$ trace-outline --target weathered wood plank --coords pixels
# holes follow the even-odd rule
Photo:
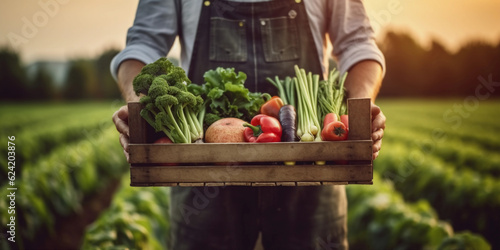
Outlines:
[[[131,166],[131,183],[149,183],[172,182],[186,183],[195,182],[217,183],[240,182],[323,182],[339,182],[352,181],[367,182],[373,179],[372,166],[368,164],[364,165],[341,165],[337,166],[327,165],[303,165],[289,166],[281,165],[271,166],[251,165],[226,167],[225,166]]]
[[[322,182],[322,185],[347,185],[350,183],[346,182]]]
[[[186,183],[181,182],[177,184],[179,185],[177,186],[191,187],[195,187],[204,186],[206,185],[202,182],[184,182]]]
[[[323,184],[320,182],[297,182],[297,186],[319,186]]]
[[[296,182],[276,182],[276,185],[279,186],[297,186]]]
[[[225,186],[250,186],[253,184],[249,182],[225,182],[225,184],[224,182]]]
[[[272,186],[276,186],[276,183],[274,182],[255,182],[251,183],[252,186],[257,187]]]
[[[208,163],[223,162],[227,163],[248,162],[269,162],[292,161],[300,162],[303,161],[325,161],[348,160],[371,160],[372,154],[372,140],[359,140],[353,141],[347,140],[345,141],[313,142],[288,142],[266,143],[212,143],[190,144],[129,144],[130,163],[135,164],[168,163]]]
[[[147,137],[148,139],[147,130],[147,126],[149,126],[145,121],[140,115],[140,112],[142,108],[141,104],[137,102],[129,102],[128,105],[129,116],[128,123],[129,127],[130,135],[129,139],[131,144],[138,143],[147,143]]]
[[[348,107],[349,129],[348,140],[371,140],[371,100],[368,98],[354,98],[347,100]]]

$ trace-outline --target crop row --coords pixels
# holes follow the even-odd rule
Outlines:
[[[442,119],[430,119],[426,117],[421,117],[417,120],[411,117],[407,117],[403,114],[395,114],[387,115],[387,131],[389,134],[392,130],[399,129],[404,129],[417,138],[424,137],[434,140],[441,138],[451,138],[462,141],[463,145],[476,145],[482,148],[486,151],[494,152],[498,152],[500,148],[500,123],[480,122],[482,121],[469,120],[465,121],[456,127],[454,125],[445,123]]]
[[[496,177],[500,177],[500,151],[493,152],[485,151],[481,146],[474,144],[466,143],[459,139],[452,137],[437,139],[433,139],[432,136],[415,136],[417,133],[409,129],[394,128],[387,132],[384,138],[384,145],[390,145],[394,143],[399,144],[403,144],[407,147],[409,151],[413,150],[420,151],[422,154],[437,157],[451,165],[458,170],[463,169],[468,169],[476,172],[482,175],[490,175]]]
[[[38,130],[38,128],[62,124],[72,121],[82,121],[95,119],[95,117],[106,117],[110,120],[113,113],[121,104],[117,102],[87,102],[85,103],[69,103],[63,104],[59,103],[47,104],[32,103],[24,104],[3,104],[0,108],[0,129],[4,134],[15,135],[23,130]]]
[[[468,169],[457,170],[455,167],[432,155],[425,155],[420,151],[414,150],[403,144],[393,143],[385,146],[384,153],[376,162],[375,168],[384,178],[393,180],[397,190],[403,194],[405,199],[414,201],[423,198],[430,202],[442,219],[450,220],[454,228],[461,230],[470,230],[484,235],[488,240],[496,245],[500,243],[498,239],[494,237],[496,231],[495,227],[500,223],[500,215],[496,212],[500,210],[500,180],[489,176],[482,176],[475,172]]]
[[[446,222],[440,220],[431,206],[424,199],[414,203],[406,203],[399,192],[395,191],[391,182],[380,178],[378,174],[374,172],[374,186],[348,186],[347,190],[349,206],[349,218],[348,223],[350,247],[355,249],[467,249],[465,248],[447,248],[447,242],[459,242],[465,246],[470,246],[474,244],[475,249],[489,249],[488,243],[480,236],[467,233],[454,234],[452,226]]]
[[[474,142],[481,143],[493,149],[499,149],[500,141],[499,134],[500,128],[500,124],[497,119],[500,114],[500,102],[496,101],[482,103],[473,109],[465,110],[455,109],[456,101],[450,101],[446,102],[440,101],[419,101],[381,101],[380,104],[387,118],[388,128],[403,127],[416,131],[419,135],[423,134],[432,135],[433,129],[438,129],[451,137],[457,137],[462,139],[467,142]]]
[[[63,147],[59,147],[52,151],[47,156],[40,158],[37,162],[31,163],[26,167],[22,166],[15,169],[23,177],[15,179],[15,187],[20,191],[16,193],[16,215],[17,227],[23,229],[16,232],[16,242],[32,241],[37,234],[43,231],[53,232],[56,218],[63,217],[75,212],[81,212],[81,202],[88,195],[104,187],[110,180],[121,177],[126,169],[127,165],[113,127],[110,126],[100,134],[100,140],[92,141],[84,140]],[[0,199],[1,225],[7,225],[9,201],[5,199]],[[2,197],[6,197],[8,184],[2,181],[0,193]]]
[[[112,204],[96,221],[87,228],[82,249],[105,249],[110,248],[119,249],[167,249],[169,233],[169,189],[165,187],[130,187],[130,180],[127,175],[127,178],[123,178],[121,188],[116,194],[113,199]]]
[[[490,250],[489,244],[481,236],[465,232],[455,234],[451,225],[438,219],[435,212],[426,201],[422,200],[413,204],[405,203],[402,197],[393,187],[390,181],[383,180],[375,173],[373,186],[354,186],[348,187],[349,212],[349,237],[350,247],[354,249],[463,249]],[[169,238],[169,219],[168,215],[169,199],[168,188],[148,187],[144,188],[130,187],[128,178],[123,178],[121,190],[114,197],[111,207],[95,222],[87,229],[83,249],[125,248],[142,249],[167,249]]]
[[[28,125],[14,133],[8,133],[8,131],[1,131],[0,136],[5,138],[8,136],[15,136],[16,152],[16,163],[24,167],[31,162],[36,162],[38,158],[49,153],[56,148],[74,142],[84,139],[91,141],[96,139],[102,131],[110,126],[111,122],[111,116],[110,112],[102,109],[89,110],[81,109],[87,106],[83,105],[74,107],[77,113],[61,116],[55,120],[48,120],[43,123],[36,126]],[[0,147],[0,154],[7,155],[7,147]],[[2,178],[6,176],[6,169],[2,168],[0,175]],[[60,110],[57,107],[47,108],[47,112],[51,113],[53,109]],[[5,157],[0,159],[0,163],[5,164],[7,159]],[[10,113],[14,113],[11,109]]]

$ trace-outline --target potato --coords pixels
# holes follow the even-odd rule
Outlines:
[[[242,125],[246,122],[237,118],[222,118],[209,126],[205,132],[205,143],[232,143],[245,142],[244,135],[244,131],[245,127]]]

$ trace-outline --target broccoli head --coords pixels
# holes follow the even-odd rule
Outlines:
[[[154,78],[153,75],[140,73],[134,78],[133,83],[133,87],[136,94],[137,95],[141,94],[141,93],[145,95],[147,94],[151,84]]]
[[[145,106],[141,112],[141,116],[157,131],[162,131],[175,143],[190,143],[195,140],[202,138],[203,132],[202,127],[204,112],[203,105],[204,101],[200,96],[196,96],[187,89],[191,82],[182,68],[174,65],[166,58],[161,58],[153,63],[147,64],[135,78],[133,82],[134,90],[138,96],[142,94],[145,95],[140,98],[140,103]],[[201,114],[199,119],[196,114]]]

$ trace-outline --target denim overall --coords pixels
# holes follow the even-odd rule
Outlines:
[[[223,187],[172,187],[171,192],[171,225],[172,249],[230,249],[241,250],[254,248],[259,232],[262,234],[262,245],[267,249],[347,249],[347,204],[344,186],[274,187],[259,187],[227,186]],[[295,75],[293,68],[295,64],[307,71],[322,75],[321,65],[309,25],[305,7],[301,0],[278,0],[268,2],[246,3],[213,0],[199,2],[203,4],[188,76],[194,83],[203,84],[203,72],[217,67],[234,68],[247,74],[246,87],[253,92],[277,93],[276,87],[264,80],[268,77],[278,76],[282,78]]]

